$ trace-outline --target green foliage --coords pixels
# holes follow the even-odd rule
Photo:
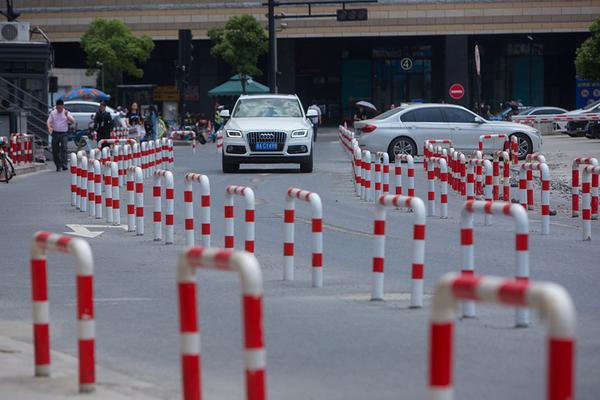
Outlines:
[[[213,28],[208,31],[208,36],[213,41],[213,46],[210,51],[213,56],[220,58],[232,67],[233,73],[254,76],[259,76],[263,73],[257,66],[259,56],[265,54],[268,49],[268,37],[264,29],[254,16],[246,14],[231,17],[222,28]]]
[[[600,18],[598,18],[590,27],[591,36],[584,41],[581,46],[577,49],[575,63],[578,77],[582,79],[587,79],[595,81],[600,81]]]
[[[149,36],[135,37],[130,30],[121,20],[108,20],[97,18],[89,25],[87,32],[81,37],[81,45],[87,56],[88,71],[92,72],[100,69],[96,63],[103,63],[106,92],[111,92],[121,81],[124,73],[136,78],[143,78],[143,70],[137,65],[148,60],[154,47],[153,40]]]

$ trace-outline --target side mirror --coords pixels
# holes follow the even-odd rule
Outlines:
[[[318,113],[317,111],[313,109],[309,109],[306,114],[307,119],[308,118],[311,118],[318,117]]]
[[[485,122],[481,117],[477,116],[474,119],[474,123],[481,124],[483,124]]]
[[[229,118],[230,116],[229,110],[223,109],[225,110],[220,111],[220,116],[223,118]]]

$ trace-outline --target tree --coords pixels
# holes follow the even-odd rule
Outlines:
[[[590,27],[591,36],[586,39],[576,51],[576,59],[575,61],[577,74],[579,78],[592,80],[595,81],[600,81],[600,18],[598,18]]]
[[[208,35],[213,43],[210,53],[214,56],[220,58],[232,67],[233,73],[242,75],[242,90],[245,94],[246,84],[245,76],[259,76],[263,73],[257,66],[259,56],[266,54],[268,47],[268,37],[264,29],[254,16],[246,14],[231,17],[222,28],[213,28],[208,31]]]
[[[97,18],[90,24],[88,29],[81,39],[81,45],[87,56],[88,73],[96,72],[101,64],[105,88],[107,92],[111,92],[118,84],[122,83],[124,73],[136,78],[142,78],[144,71],[137,65],[148,60],[154,47],[153,40],[149,36],[135,37],[130,30],[121,20],[108,20]]]

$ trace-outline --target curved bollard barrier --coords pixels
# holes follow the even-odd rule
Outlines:
[[[134,165],[128,167],[126,176],[127,180],[126,184],[128,195],[127,209],[128,215],[128,231],[133,232],[135,231],[138,236],[144,235],[144,191],[143,170],[138,166],[132,166]]]
[[[88,160],[87,156],[83,155],[80,160],[80,164],[79,168],[80,176],[79,190],[80,198],[79,202],[80,204],[80,212],[87,212],[88,204]]]
[[[408,185],[406,194],[411,197],[414,197],[415,191],[415,177],[414,160],[412,155],[406,154],[397,154],[395,157],[395,194],[400,195],[404,194],[403,191],[402,168],[402,163],[407,163],[407,177]]]
[[[362,198],[362,189],[363,191],[362,182],[362,151],[358,145],[354,147],[354,164],[355,172],[354,170],[355,178],[355,190],[358,196]]]
[[[430,320],[429,371],[429,400],[453,400],[453,328],[456,310],[456,303],[461,300],[476,300],[481,302],[523,307],[530,307],[536,310],[543,319],[548,321],[548,354],[546,399],[551,400],[572,400],[574,384],[576,311],[569,295],[563,287],[550,282],[533,282],[528,285],[509,279],[494,277],[476,277],[454,273],[448,273],[441,278],[436,285],[432,302],[432,311]]]
[[[600,172],[600,167],[598,166],[587,165],[583,169],[582,194],[582,208],[583,230],[583,241],[591,240],[591,221],[593,217],[593,205],[590,187],[593,183],[595,177],[597,182]]]
[[[376,199],[383,194],[389,194],[389,156],[387,152],[377,152],[375,156],[375,161],[374,165],[375,169],[375,176],[374,183],[375,199]]]
[[[79,364],[79,392],[93,392],[95,388],[95,333],[93,289],[93,258],[89,244],[85,240],[43,231],[35,232],[31,247],[31,274],[32,290],[35,376],[42,377],[50,376],[51,357],[50,348],[50,321],[49,310],[46,253],[50,251],[70,254],[74,257],[76,269],[77,301],[77,321]]]
[[[441,183],[440,194],[440,205],[441,213],[440,218],[444,219],[448,218],[448,199],[447,195],[448,169],[446,159],[439,157],[429,157],[428,162],[428,169],[427,173],[428,183],[427,212],[428,216],[436,216],[435,195],[435,183],[436,175],[435,171],[439,169],[440,172],[437,175]]]
[[[493,154],[493,159],[492,163],[493,167],[493,183],[492,198],[495,202],[500,200],[500,159],[502,159],[503,171],[503,190],[502,201],[510,201],[510,157],[507,151],[499,151]]]
[[[76,208],[77,204],[77,167],[78,169],[77,162],[77,155],[74,153],[70,153],[70,158],[69,166],[70,164],[71,183],[70,187],[71,195],[71,206]]]
[[[234,204],[233,195],[239,195],[244,197],[245,203],[245,224],[246,228],[245,245],[245,250],[250,253],[254,253],[255,237],[255,198],[253,190],[249,187],[230,185],[226,187],[224,211],[225,225],[225,236],[224,241],[226,249],[234,249]]]
[[[161,198],[162,182],[165,181],[165,196],[166,202],[165,225],[165,244],[173,244],[174,240],[174,232],[173,228],[174,222],[174,181],[172,173],[164,170],[156,169],[153,174],[153,187],[154,209],[153,213],[154,231],[154,241],[162,241],[162,209]]]
[[[231,251],[212,248],[188,247],[179,258],[177,273],[180,332],[180,343],[183,389],[183,399],[188,400],[197,400],[202,398],[200,330],[197,306],[196,272],[197,268],[239,272],[242,286],[242,307],[244,338],[244,358],[246,382],[246,399],[251,400],[266,400],[266,355],[263,334],[263,314],[262,305],[263,289],[261,269],[254,255],[239,251]]]
[[[185,226],[186,246],[190,246],[194,245],[194,223],[193,200],[193,183],[199,183],[200,187],[200,231],[202,238],[202,247],[210,247],[211,228],[210,201],[210,185],[209,178],[205,175],[194,173],[186,173],[184,181],[185,182],[184,191],[185,215]]]
[[[105,209],[106,218],[106,222],[113,225],[114,219],[114,214],[113,209],[114,205],[113,198],[113,182],[115,182],[118,188],[118,173],[117,164],[114,162],[106,162],[103,167],[104,185]]]
[[[513,166],[517,166],[519,162],[518,156],[519,150],[519,146],[518,139],[517,137],[513,135],[510,139],[510,158],[511,156]]]
[[[94,160],[92,164],[94,171],[94,191],[95,211],[94,215],[96,219],[102,218],[103,214],[103,206],[102,199],[103,201],[102,186],[103,170],[100,161]]]
[[[572,217],[579,217],[579,207],[580,175],[579,170],[580,166],[584,166],[589,165],[594,166],[598,166],[599,164],[597,159],[592,157],[581,157],[573,160],[572,165],[572,183],[571,190],[572,200],[571,204],[572,210]],[[592,219],[598,219],[598,193],[599,179],[597,175],[592,175]]]
[[[541,175],[541,206],[542,224],[541,235],[548,235],[550,230],[550,184],[551,178],[549,169],[546,163],[538,162],[526,162],[521,165],[519,172],[520,204],[527,210],[530,199],[533,207],[533,195],[529,195],[529,187],[532,182],[528,177],[528,172],[540,171]],[[530,193],[533,193],[532,188]]]
[[[283,280],[294,280],[294,233],[295,211],[295,199],[303,200],[310,203],[312,212],[311,224],[313,240],[312,261],[312,287],[319,288],[323,286],[323,233],[322,210],[322,203],[319,194],[296,188],[288,188],[286,196],[284,218],[284,230],[285,232],[283,250],[284,260],[284,269]]]
[[[483,174],[482,167],[485,171],[485,188],[484,197],[486,201],[492,201],[492,192],[493,170],[492,163],[488,160],[475,158],[467,161],[467,176],[466,191],[467,201],[476,199],[476,187],[475,189],[476,174]],[[492,215],[487,213],[484,216],[484,225],[489,226],[492,224]]]
[[[526,211],[520,205],[503,202],[477,201],[467,201],[465,204],[461,213],[460,235],[462,268],[462,274],[472,276],[474,275],[475,264],[474,257],[474,247],[473,222],[475,213],[491,214],[510,217],[514,220],[515,226],[516,275],[514,281],[526,286],[529,279],[529,224]],[[527,327],[529,324],[529,311],[525,308],[517,308],[515,318],[515,327]],[[462,305],[462,317],[469,318],[475,317],[476,313],[474,301],[465,301]]]
[[[411,301],[411,307],[415,308],[419,308],[423,306],[423,290],[425,246],[426,210],[423,202],[420,198],[397,195],[384,195],[379,197],[376,203],[374,226],[374,252],[372,268],[373,276],[371,300],[384,300],[384,275],[385,243],[386,207],[409,208],[413,210],[415,219],[413,225],[413,255],[411,276],[412,278]]]
[[[111,194],[112,200],[112,215],[113,213],[112,221],[113,225],[117,225],[117,226],[121,224],[120,216],[121,212],[120,207],[120,198],[119,177],[118,164],[115,162],[110,163],[111,179],[111,184],[112,190]]]
[[[371,186],[371,152],[365,149],[362,153],[362,175],[361,180],[363,188],[362,193],[361,199],[368,202],[372,201],[371,194],[372,193]]]
[[[424,158],[423,166],[425,171],[428,171],[428,158],[435,155],[432,151],[433,149],[433,145],[443,145],[449,148],[455,148],[452,140],[448,139],[425,139],[423,150]]]

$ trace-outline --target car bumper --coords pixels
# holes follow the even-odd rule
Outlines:
[[[309,136],[305,138],[287,138],[281,151],[252,151],[244,138],[226,138],[223,143],[223,154],[230,160],[241,163],[298,163],[306,161],[309,158],[312,151],[312,138]],[[239,153],[243,147],[244,153]]]

